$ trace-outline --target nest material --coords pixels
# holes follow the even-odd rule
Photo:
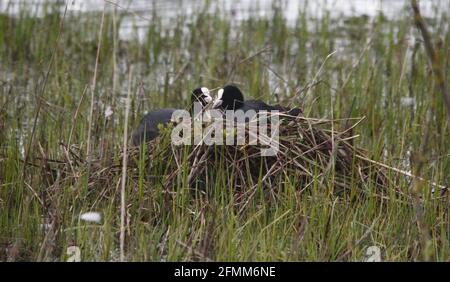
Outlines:
[[[219,177],[226,186],[236,192],[241,197],[254,194],[258,186],[274,195],[287,184],[293,186],[300,191],[310,189],[315,182],[319,187],[330,188],[336,193],[356,188],[363,193],[371,187],[382,193],[389,184],[384,168],[371,162],[364,150],[354,147],[352,141],[356,136],[352,135],[353,129],[363,119],[352,119],[354,125],[342,131],[336,130],[337,123],[342,121],[287,116],[280,113],[279,138],[279,152],[273,156],[261,156],[261,149],[268,147],[259,143],[255,145],[207,145],[175,146],[170,141],[171,127],[161,131],[161,136],[140,147],[128,147],[127,152],[127,176],[137,183],[143,176],[145,185],[149,187],[162,186],[166,195],[176,193],[175,187],[191,188],[197,191],[213,191]],[[102,190],[101,195],[109,194],[106,187],[116,187],[122,173],[123,150],[118,158],[106,160],[90,161],[88,187]],[[77,149],[64,147],[64,151],[69,164],[64,167],[66,181],[73,181],[80,176],[72,177],[67,176],[79,174],[87,164]]]
[[[160,165],[154,161],[162,158],[157,157],[163,155],[166,162],[165,167],[166,175],[160,175],[165,189],[170,190],[183,174],[186,162],[189,170],[187,181],[190,188],[204,189],[214,185],[219,169],[227,174],[227,186],[242,192],[254,190],[257,185],[262,185],[265,189],[274,190],[281,188],[288,182],[293,183],[297,189],[306,189],[315,181],[333,188],[338,193],[356,185],[363,190],[371,185],[381,189],[387,186],[388,180],[382,169],[367,161],[364,150],[354,147],[352,141],[356,136],[352,136],[352,129],[359,123],[360,119],[351,127],[343,131],[334,130],[336,121],[328,120],[286,116],[281,114],[279,130],[279,152],[273,156],[261,156],[261,150],[268,147],[259,142],[255,145],[220,145],[208,146],[204,144],[188,146],[174,146],[167,142],[162,142],[171,134],[164,134],[158,139],[148,143],[145,162],[147,171],[152,171],[152,167]],[[129,156],[128,169],[139,167],[139,161],[142,156],[139,150],[135,148],[128,150]],[[246,129],[248,138],[248,126]]]

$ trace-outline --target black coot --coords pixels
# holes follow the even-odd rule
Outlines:
[[[279,105],[272,106],[267,104],[260,100],[248,100],[244,101],[243,95],[239,88],[233,85],[228,85],[218,91],[218,96],[213,105],[214,108],[219,108],[223,110],[235,110],[233,111],[241,110],[245,112],[252,110],[256,112],[263,111],[270,111],[277,110],[285,113],[292,116],[297,116],[301,113],[301,109],[297,108],[290,109],[283,107]]]
[[[171,118],[174,111],[179,110],[174,108],[165,108],[152,111],[146,114],[141,120],[139,125],[132,133],[132,143],[136,146],[140,145],[143,141],[147,142],[157,137],[159,133],[158,125],[161,124],[165,125],[171,122]],[[200,102],[203,107],[212,101],[209,90],[205,87],[193,89],[191,98],[192,102]]]

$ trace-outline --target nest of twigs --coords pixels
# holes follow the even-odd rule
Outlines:
[[[342,131],[336,130],[337,121],[280,115],[278,153],[272,156],[261,156],[261,149],[267,148],[267,144],[243,145],[217,145],[209,146],[204,144],[175,146],[170,143],[170,129],[162,133],[161,136],[142,147],[129,147],[127,151],[127,175],[137,181],[142,175],[145,179],[158,181],[165,191],[171,192],[178,185],[197,190],[206,191],[213,190],[220,173],[227,187],[241,194],[253,191],[259,186],[268,191],[277,192],[287,184],[293,185],[300,190],[306,190],[315,182],[321,186],[332,188],[336,194],[356,186],[363,192],[371,187],[382,190],[388,186],[388,180],[382,168],[369,161],[364,150],[353,146],[353,128],[361,121],[356,119],[352,126]],[[91,175],[91,184],[108,181],[116,174],[122,174],[123,151],[121,157],[108,167],[94,166]]]
[[[129,195],[140,195],[145,192],[145,198],[151,202],[156,197],[163,196],[166,204],[186,190],[207,198],[218,189],[227,189],[234,196],[235,204],[243,209],[260,190],[270,199],[277,199],[286,188],[293,189],[299,193],[321,190],[328,194],[340,195],[347,192],[351,197],[369,195],[385,199],[393,195],[408,196],[396,188],[397,179],[391,176],[401,175],[429,183],[434,189],[439,187],[441,196],[448,191],[448,187],[431,182],[407,172],[370,159],[370,153],[353,145],[353,140],[358,136],[353,134],[353,130],[363,119],[332,120],[309,118],[301,116],[295,117],[280,114],[278,153],[272,156],[261,156],[261,148],[267,148],[266,144],[246,145],[186,145],[176,146],[171,143],[171,126],[163,130],[159,137],[139,147],[130,146],[121,152],[105,153],[98,159],[87,159],[82,148],[76,145],[66,145],[61,143],[63,154],[60,160],[50,160],[41,148],[40,164],[30,164],[41,169],[42,175],[48,187],[47,193],[59,187],[69,187],[88,184],[88,194],[94,198],[94,203],[103,198],[116,197],[122,177],[126,174],[128,188],[134,192]],[[353,124],[342,130],[338,130],[338,124]]]

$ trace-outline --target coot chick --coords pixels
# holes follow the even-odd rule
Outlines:
[[[217,99],[213,102],[213,108],[219,108],[223,110],[241,110],[245,112],[252,110],[256,112],[263,111],[272,111],[277,110],[285,113],[292,116],[297,116],[301,113],[301,109],[297,108],[290,109],[283,107],[279,105],[271,106],[260,100],[248,100],[244,101],[243,95],[239,88],[233,85],[228,85],[219,90]]]
[[[138,146],[143,142],[147,142],[154,139],[159,135],[159,131],[158,126],[160,124],[165,125],[171,122],[172,113],[180,109],[170,108],[163,108],[161,109],[157,109],[146,114],[141,120],[139,125],[132,133],[132,142],[134,146]],[[208,88],[204,87],[193,89],[191,99],[192,103],[196,102],[200,102],[202,105],[204,107],[213,100],[211,96],[210,96]]]

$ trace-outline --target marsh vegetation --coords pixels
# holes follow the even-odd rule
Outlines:
[[[414,25],[411,11],[407,9],[391,18],[379,13],[373,16],[332,17],[327,9],[317,18],[301,6],[294,22],[285,18],[283,1],[274,1],[269,14],[261,18],[256,11],[243,19],[232,11],[224,11],[208,2],[192,13],[179,15],[168,21],[157,11],[143,15],[106,3],[107,10],[65,13],[65,6],[44,1],[37,16],[34,8],[25,5],[15,14],[0,13],[0,260],[68,260],[67,247],[78,246],[83,261],[114,261],[120,258],[121,184],[125,183],[124,254],[128,261],[250,261],[362,261],[369,246],[379,246],[384,261],[429,260],[450,261],[450,222],[449,211],[450,139],[443,97],[438,94],[421,36]],[[231,82],[240,86],[248,95],[274,104],[301,107],[305,118],[328,121],[327,130],[342,132],[361,120],[352,130],[352,146],[364,149],[364,156],[378,169],[383,165],[383,172],[388,180],[381,189],[372,182],[347,181],[345,190],[336,193],[336,166],[312,170],[307,183],[289,175],[280,175],[271,190],[263,180],[264,174],[252,173],[244,160],[240,169],[241,175],[247,176],[253,190],[238,191],[233,184],[233,169],[226,160],[219,158],[207,170],[215,176],[198,190],[191,189],[191,148],[171,149],[169,134],[160,136],[150,148],[134,149],[128,153],[129,165],[124,183],[122,169],[124,131],[133,129],[147,110],[164,107],[189,108],[191,90],[199,86],[215,89]],[[447,77],[450,61],[449,10],[435,11],[434,17],[426,18]],[[99,212],[102,218],[99,222],[85,222],[79,216],[87,212]],[[403,172],[418,172],[424,180],[412,188],[413,178]],[[120,36],[123,23],[132,16],[140,25],[127,21],[127,37]],[[351,176],[361,175],[350,159]]]

